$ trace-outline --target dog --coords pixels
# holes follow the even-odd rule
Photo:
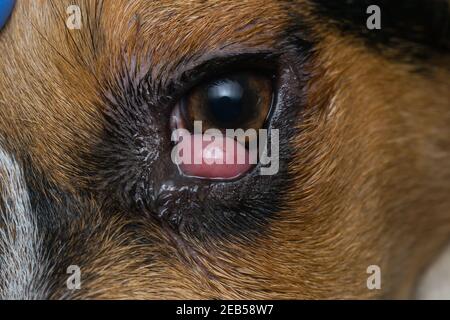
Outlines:
[[[0,298],[5,299],[389,299],[413,297],[419,276],[450,240],[450,143],[448,1],[394,1],[250,0],[246,1],[38,0],[19,0],[0,37]],[[279,132],[277,173],[263,176],[260,163],[220,174],[201,167],[180,169],[171,160],[173,124],[187,129],[195,118],[214,129],[221,120],[224,128],[253,128]],[[379,6],[380,28],[368,28],[369,5]],[[237,113],[221,112],[221,100],[213,95],[224,90],[233,94],[227,106]],[[380,283],[370,286],[375,275]],[[78,18],[76,28],[69,27]]]

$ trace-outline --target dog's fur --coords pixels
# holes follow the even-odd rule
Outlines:
[[[449,57],[444,22],[429,28],[426,18],[405,20],[418,21],[413,37],[387,14],[383,30],[366,31],[364,21],[352,20],[351,8],[334,7],[322,1],[139,1],[112,0],[42,1],[19,0],[11,20],[0,35],[0,213],[0,298],[349,298],[410,297],[419,274],[450,236],[450,158]],[[281,170],[277,177],[245,179],[223,187],[223,200],[214,199],[214,192],[205,201],[214,204],[201,211],[187,205],[176,211],[170,198],[168,208],[177,212],[168,218],[153,213],[162,206],[154,205],[152,182],[162,178],[151,162],[146,162],[143,170],[135,151],[145,149],[147,157],[156,158],[166,151],[154,138],[161,134],[160,124],[167,121],[166,110],[174,103],[184,75],[212,59],[220,66],[229,57],[250,53],[271,56],[262,63],[275,63],[280,81],[274,125],[281,124]],[[80,5],[84,17],[82,30],[66,29],[66,9],[71,3]],[[71,265],[81,266],[82,278],[81,289],[72,291],[66,288],[66,268]],[[366,268],[371,265],[381,266],[382,290],[368,290]],[[401,13],[392,2],[379,1],[383,12]],[[354,1],[353,8],[365,10],[366,1]],[[408,1],[419,11],[425,1]],[[437,1],[435,11],[448,3]]]

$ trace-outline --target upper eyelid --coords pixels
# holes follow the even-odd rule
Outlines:
[[[181,78],[187,78],[191,80],[197,80],[202,77],[201,73],[205,74],[213,72],[227,72],[236,68],[237,67],[245,67],[249,69],[254,68],[257,66],[263,67],[263,64],[270,62],[272,63],[277,59],[277,55],[271,52],[256,52],[252,53],[243,53],[225,56],[213,57],[203,61],[192,68],[187,70],[181,71]],[[269,65],[265,65],[265,70],[269,69]],[[217,73],[211,76],[216,77]],[[248,66],[244,66],[245,63]]]
[[[274,73],[277,68],[277,61],[279,54],[269,51],[250,51],[248,52],[242,52],[225,55],[211,55],[204,57],[194,64],[184,66],[173,71],[162,85],[163,95],[176,100],[179,99],[197,85],[207,80],[229,72],[247,70],[255,70],[261,72]]]

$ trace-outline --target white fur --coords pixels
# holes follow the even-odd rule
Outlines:
[[[0,147],[0,270],[0,299],[40,299],[45,298],[47,289],[44,284],[43,265],[45,264],[42,257],[42,238],[38,235],[36,220],[31,207],[30,200],[22,170],[16,161]]]
[[[419,284],[417,294],[417,298],[420,299],[431,300],[429,299],[446,300],[450,300],[450,244],[441,254],[438,258],[428,269],[424,274]]]
[[[43,241],[37,230],[36,216],[32,209],[29,196],[24,178],[23,172],[17,162],[0,147],[0,299],[44,299],[49,296],[45,277],[49,270],[47,261],[43,254]],[[417,299],[450,299],[450,245],[441,256],[428,270],[421,281],[417,293]]]

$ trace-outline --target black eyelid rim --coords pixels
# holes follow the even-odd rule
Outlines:
[[[169,94],[173,100],[177,101],[181,98],[196,86],[204,82],[223,76],[234,73],[257,72],[274,78],[278,69],[278,57],[281,55],[268,51],[258,51],[252,52],[235,53],[226,55],[215,55],[205,56],[201,61],[190,67],[186,67],[182,70],[175,72],[176,76],[170,81],[166,87],[172,90]]]

